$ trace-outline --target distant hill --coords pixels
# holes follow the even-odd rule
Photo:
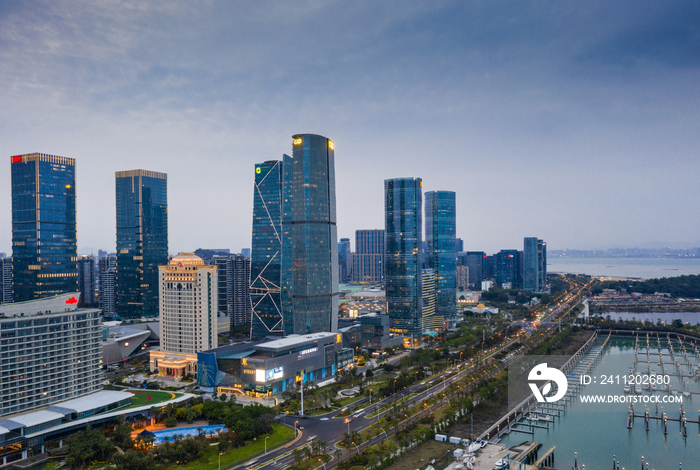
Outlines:
[[[670,293],[673,297],[688,298],[700,298],[700,275],[684,275],[683,276],[655,279],[651,279],[644,281],[606,281],[602,283],[600,287],[594,290],[594,293],[602,292],[604,288],[620,290],[625,289],[629,292],[636,292],[652,294],[656,292],[665,293]]]

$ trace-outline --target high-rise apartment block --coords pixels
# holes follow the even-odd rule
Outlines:
[[[75,159],[39,153],[11,156],[13,275],[13,296],[15,303],[78,291],[76,214]]]
[[[167,174],[140,169],[138,170],[122,171],[116,172],[116,222],[117,244],[116,301],[118,313],[123,317],[157,316],[159,307],[158,294],[158,266],[167,264],[168,260],[167,184]]]
[[[542,240],[535,237],[524,237],[523,264],[523,289],[528,291],[541,292],[546,288],[547,280],[546,255],[546,243]]]
[[[79,292],[75,291],[61,295],[32,301],[12,303],[0,306],[0,346],[2,350],[2,368],[0,372],[0,416],[44,407],[56,402],[88,394],[101,388],[102,374],[102,355],[101,338],[102,328],[99,309],[77,309]]]
[[[469,288],[469,267],[465,265],[456,267],[456,282],[457,290],[464,291]]]
[[[10,303],[13,301],[12,280],[12,258],[2,257],[0,260],[0,304]]]
[[[427,246],[426,256],[429,268],[436,274],[436,315],[451,325],[456,315],[456,259],[457,255],[455,238],[456,228],[456,196],[454,191],[431,191],[425,193],[425,235]],[[438,326],[442,329],[442,323]]]
[[[282,246],[281,295],[284,335],[322,332],[333,332],[337,330],[339,294],[334,155],[334,143],[326,137],[312,134],[299,134],[293,136],[292,156],[284,155],[283,165]]]
[[[249,257],[242,255],[233,255],[231,258],[231,279],[232,289],[231,293],[232,297],[232,303],[231,328],[241,326],[250,326],[252,315],[252,308],[250,292],[250,283],[251,263]]]
[[[252,309],[251,339],[260,340],[269,335],[284,335],[280,290],[281,278],[282,243],[282,195],[283,161],[267,161],[255,165],[255,179],[253,200],[252,247],[251,253],[250,290]]]
[[[387,313],[390,318],[392,332],[408,338],[407,345],[414,346],[420,344],[423,332],[422,269],[422,180],[418,178],[385,179],[385,220],[386,242],[385,274]]]
[[[352,256],[350,238],[341,238],[338,244],[338,254],[339,276],[339,282],[346,282],[351,279],[352,267]]]
[[[214,348],[218,346],[217,301],[217,270],[215,266],[205,265],[204,261],[192,253],[182,253],[171,259],[167,266],[159,266],[160,293],[159,297],[160,307],[160,351],[152,351],[150,357],[151,371],[163,375],[179,377],[189,374],[196,374],[197,352]]]
[[[382,282],[384,278],[384,264],[386,245],[386,239],[385,230],[379,229],[371,229],[369,230],[356,230],[356,251],[353,255],[353,261],[352,278],[354,282],[375,283]]]
[[[94,257],[89,255],[80,255],[78,258],[78,290],[80,293],[80,306],[93,305],[96,300],[95,264]]]
[[[116,255],[112,254],[108,254],[100,258],[98,265],[99,289],[98,297],[99,301],[99,307],[102,311],[104,317],[113,317],[117,315],[116,306],[115,288],[116,278]]]

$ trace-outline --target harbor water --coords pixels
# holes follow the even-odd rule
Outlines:
[[[600,384],[601,376],[625,376],[634,365],[634,348],[635,342],[634,338],[612,337],[610,343],[601,359],[589,374],[595,382],[582,388],[565,410],[547,424],[547,429],[537,427],[517,426],[523,429],[534,429],[534,435],[512,431],[501,440],[502,445],[512,446],[525,441],[535,441],[543,444],[541,453],[556,445],[554,468],[565,470],[571,469],[574,462],[574,453],[578,452],[578,465],[590,470],[612,469],[613,458],[618,459],[621,468],[631,469],[640,468],[643,455],[651,470],[677,470],[681,462],[684,469],[700,469],[700,424],[688,424],[687,437],[682,436],[679,422],[671,421],[667,423],[667,434],[664,434],[662,420],[650,420],[649,432],[645,430],[644,420],[640,418],[635,419],[631,430],[627,426],[630,405],[624,403],[606,404],[603,412],[599,405],[579,402],[578,395],[626,395],[622,384]],[[646,336],[640,336],[639,343],[645,347],[638,350],[637,371],[646,372],[648,367],[660,374],[659,351],[662,355],[671,386],[678,391],[686,390],[700,392],[700,383],[694,379],[682,379],[673,375],[676,370],[672,365],[677,361],[683,362],[685,357],[678,355],[682,347],[676,342],[672,343],[676,356],[672,358],[665,336],[661,335],[661,351],[656,350],[656,340],[654,335],[650,357],[641,353],[646,350]],[[683,396],[683,408],[688,419],[696,421],[700,412],[700,393],[689,397]],[[658,413],[677,419],[680,413],[680,404],[658,403]],[[644,414],[646,408],[652,417],[657,412],[654,404],[638,404],[634,408],[635,414]],[[696,365],[700,362],[700,355],[693,355],[693,346],[685,343],[690,363]],[[639,395],[669,395],[668,392],[644,391]],[[596,341],[602,343],[603,337]]]

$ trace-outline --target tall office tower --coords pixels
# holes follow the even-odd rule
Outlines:
[[[341,282],[345,282],[351,279],[352,263],[352,259],[350,239],[348,238],[341,238],[338,244],[338,249],[339,281]]]
[[[463,240],[460,238],[455,238],[455,251],[458,253],[463,251]]]
[[[13,301],[12,290],[12,258],[1,257],[0,260],[0,304],[10,303]]]
[[[496,277],[496,255],[489,255],[484,258],[484,267],[482,271],[482,278],[492,280]]]
[[[159,299],[160,305],[160,350],[150,352],[151,371],[163,375],[179,377],[196,373],[197,352],[218,347],[217,298],[217,266],[205,265],[203,260],[192,253],[181,253],[171,259],[167,265],[158,267],[160,291]]]
[[[390,325],[393,332],[409,339],[405,343],[409,346],[414,347],[420,344],[423,332],[422,317],[422,242],[422,180],[418,178],[385,179],[385,219],[386,241],[385,274],[387,313],[390,318]]]
[[[75,159],[38,153],[11,156],[13,273],[13,298],[16,303],[71,292],[78,291],[76,215]]]
[[[516,288],[519,284],[520,276],[518,276],[519,257],[517,250],[502,250],[496,255],[496,284],[502,288]]]
[[[456,280],[457,290],[463,291],[469,289],[469,267],[465,265],[456,267]]]
[[[547,263],[546,242],[540,239],[537,240],[538,264],[538,271],[539,279],[538,283],[540,287],[540,290],[544,291],[547,286]]]
[[[98,309],[76,309],[78,292],[74,292],[27,302],[16,302],[0,306],[0,346],[3,352],[0,374],[0,416],[47,406],[56,402],[85,395],[100,389],[103,378],[100,313]],[[33,425],[28,423],[22,435],[29,435]],[[3,439],[9,435],[4,433]]]
[[[252,308],[250,292],[250,283],[251,263],[250,258],[243,255],[231,255],[231,280],[232,288],[231,295],[232,303],[231,328],[241,326],[250,326],[252,315]]]
[[[446,317],[438,313],[437,307],[438,281],[437,275],[433,269],[424,269],[422,272],[422,319],[424,331],[442,331],[445,327],[445,323]]]
[[[543,284],[541,284],[542,276],[540,272],[542,264],[544,242],[534,237],[524,237],[523,264],[523,289],[527,291],[539,292],[543,289]]]
[[[353,261],[352,278],[354,282],[376,283],[381,282],[384,278],[384,262],[386,247],[386,239],[385,230],[379,229],[371,229],[369,230],[356,230],[356,251],[353,255]]]
[[[483,268],[486,256],[485,252],[477,251],[471,251],[466,253],[466,262],[469,269],[469,282],[470,286],[480,289],[482,280],[484,279],[483,272]]]
[[[157,316],[159,311],[158,290],[158,266],[168,264],[167,182],[167,174],[140,169],[116,172],[116,225],[117,245],[116,300],[117,312],[123,317]]]
[[[425,236],[427,244],[426,256],[429,268],[433,270],[436,276],[436,315],[444,319],[451,326],[456,316],[456,259],[457,255],[455,238],[456,228],[456,196],[454,191],[430,191],[425,193]]]
[[[79,306],[92,305],[95,303],[95,295],[96,291],[95,287],[95,261],[93,256],[87,255],[80,255],[78,258],[78,290],[81,294],[80,297]]]
[[[305,334],[319,332],[333,332],[337,330],[339,294],[334,156],[334,143],[326,137],[310,134],[293,135],[293,156],[284,155],[282,238],[282,261],[281,292],[284,334]]]
[[[281,216],[282,212],[282,193],[283,163],[279,161],[268,161],[255,165],[255,180],[253,202],[252,244],[251,257],[250,290],[252,309],[251,340],[260,340],[269,335],[283,335],[284,331],[280,293],[281,278],[282,238]]]
[[[251,257],[251,248],[242,248],[240,254],[249,258]]]
[[[116,316],[116,301],[115,294],[116,272],[116,255],[109,254],[99,259],[99,292],[98,296],[99,302],[99,306],[102,311],[104,317],[112,317]]]

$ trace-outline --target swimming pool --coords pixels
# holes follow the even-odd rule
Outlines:
[[[152,432],[154,433],[156,439],[155,443],[162,443],[164,438],[167,437],[171,438],[176,435],[181,435],[186,438],[197,436],[198,429],[201,428],[209,435],[209,431],[214,431],[216,434],[227,431],[225,425],[207,425],[205,426],[191,427],[172,429]]]

